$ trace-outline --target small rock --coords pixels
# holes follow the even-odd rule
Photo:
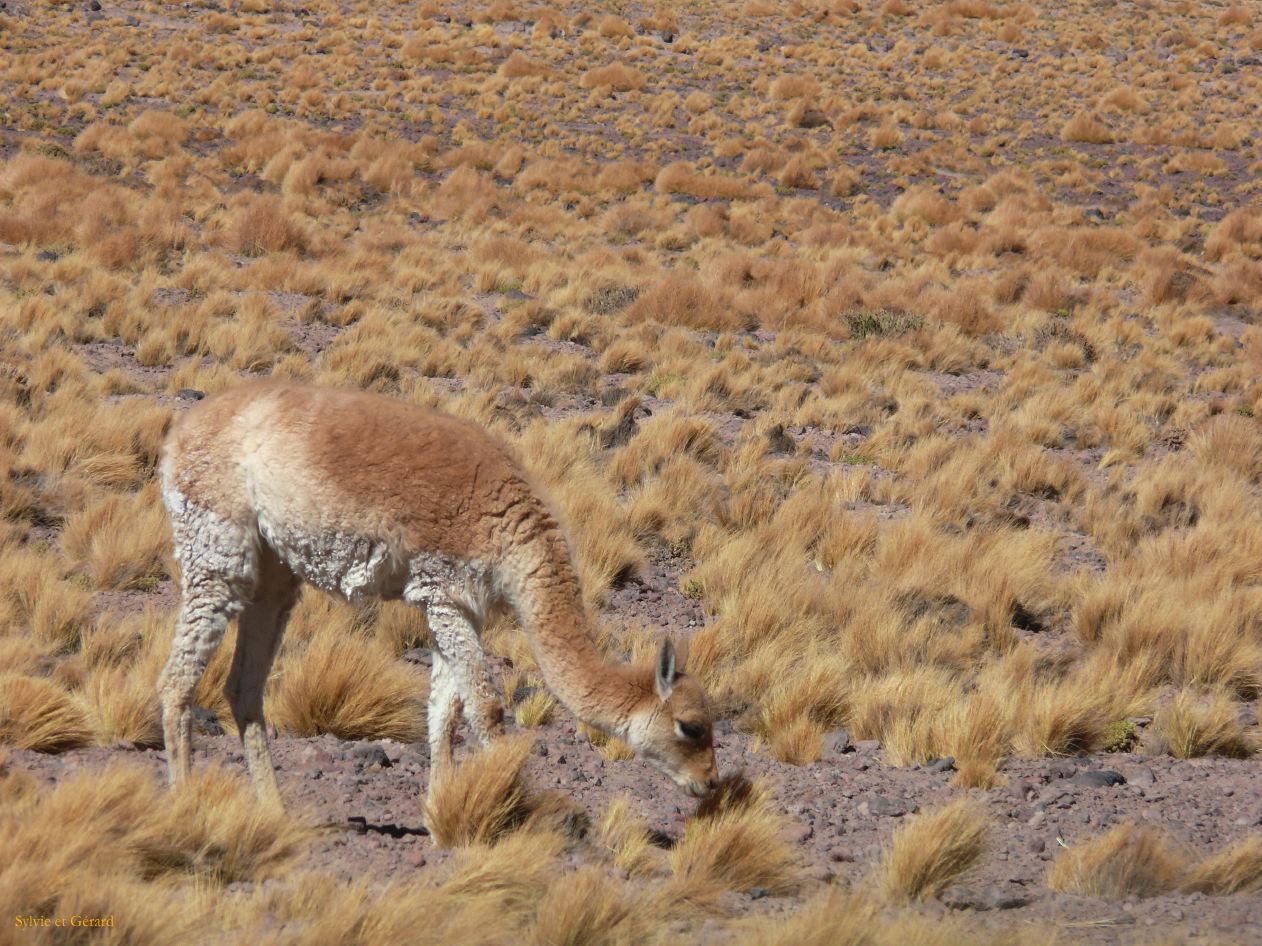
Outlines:
[[[829,860],[837,863],[853,863],[856,857],[848,849],[841,847],[834,847],[828,850],[828,856]]]
[[[1046,845],[1044,839],[1040,837],[1034,836],[1029,839],[1027,843],[1027,849],[1033,853],[1042,853],[1045,849]]]
[[[1153,772],[1147,768],[1140,768],[1130,776],[1129,781],[1131,784],[1139,786],[1153,786],[1156,782],[1156,778]]]
[[[99,12],[102,8],[101,3],[97,0],[90,0],[88,7],[92,12]]]
[[[664,30],[661,34],[662,41],[667,44],[672,44],[675,39],[675,35],[672,31]]]
[[[977,890],[964,887],[947,892],[942,898],[944,904],[952,909],[981,911],[1014,909],[1025,905],[1031,901],[1029,896],[993,887],[987,887]]]
[[[549,754],[549,750],[547,744],[542,742],[538,744],[537,750],[537,754],[542,757],[547,757]]]
[[[205,396],[205,392],[196,389],[184,388],[176,391],[176,397],[188,400],[202,400]]]
[[[37,258],[39,261],[54,262],[60,258],[60,254],[52,250],[44,250],[37,254]]]
[[[868,754],[876,752],[880,747],[880,742],[877,740],[861,740],[854,743],[854,747],[857,752]]]
[[[331,754],[317,746],[310,745],[304,748],[298,755],[297,762],[300,767],[318,772],[324,768],[333,766],[335,761]]]
[[[1014,799],[1019,802],[1031,801],[1038,794],[1035,788],[1029,781],[1023,780],[1014,780],[1010,785],[1010,792]]]
[[[953,770],[955,767],[955,758],[949,756],[934,760],[925,765],[925,771],[933,773],[941,773]]]
[[[796,845],[803,844],[814,836],[814,827],[808,824],[796,823],[786,827],[779,832],[780,839],[786,843],[792,845]]]
[[[1052,763],[1048,766],[1048,775],[1053,778],[1066,779],[1071,778],[1077,773],[1078,769],[1076,764],[1068,760],[1059,760]]]
[[[769,895],[769,889],[762,887],[755,887],[750,889],[749,894],[750,898],[754,900],[763,899]]]
[[[351,751],[351,758],[361,763],[363,768],[379,767],[384,769],[393,766],[389,758],[381,746],[374,743],[356,745]]]
[[[852,744],[850,732],[844,728],[833,731],[825,736],[825,747],[824,758],[834,757],[855,751]]]
[[[1111,770],[1083,771],[1072,778],[1074,782],[1090,788],[1109,787],[1126,784],[1126,779],[1118,772]]]
[[[425,866],[427,862],[423,849],[414,848],[407,853],[406,858],[407,862],[412,866],[417,868]]]
[[[869,813],[873,815],[888,817],[901,817],[907,814],[913,813],[918,810],[918,806],[913,802],[900,798],[892,798],[882,795],[872,795],[866,803]]]

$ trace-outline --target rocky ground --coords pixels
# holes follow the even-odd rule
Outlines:
[[[1127,753],[1113,753],[1058,760],[1009,760],[1004,769],[1008,784],[982,793],[995,823],[989,852],[978,867],[922,909],[930,914],[966,913],[983,929],[1062,926],[1066,943],[1262,942],[1262,904],[1257,896],[1208,897],[1194,893],[1118,902],[1054,893],[1045,886],[1048,866],[1061,849],[1126,821],[1158,825],[1196,858],[1220,848],[1262,821],[1262,788],[1257,762],[1214,759],[1185,761]],[[755,888],[728,905],[738,913],[782,912],[829,883],[863,887],[877,864],[882,848],[906,816],[954,798],[950,759],[908,768],[888,765],[874,742],[852,744],[845,732],[834,733],[824,757],[814,765],[799,768],[777,762],[725,722],[718,729],[720,767],[767,779],[791,823],[785,833],[799,851],[806,881],[798,898],[774,898]],[[432,845],[423,826],[420,802],[428,776],[428,752],[424,743],[348,742],[327,736],[273,740],[283,793],[294,811],[309,811],[328,830],[315,842],[307,866],[351,878],[367,874],[398,877],[444,863],[450,855]],[[680,836],[695,803],[640,761],[612,762],[599,757],[567,716],[541,727],[529,773],[536,786],[567,791],[596,820],[613,797],[628,793],[636,813],[660,833],[663,846]],[[89,748],[55,756],[17,750],[10,755],[14,767],[53,782],[74,771],[126,757],[162,771],[165,753],[125,748]],[[245,767],[240,747],[233,736],[198,734],[194,763]]]

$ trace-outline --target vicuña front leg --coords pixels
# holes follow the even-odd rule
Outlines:
[[[455,732],[460,720],[462,704],[454,676],[447,661],[438,649],[434,648],[432,652],[432,668],[430,689],[427,706],[428,737],[430,750],[430,776],[429,783],[431,790],[439,774],[447,772],[453,764]]]
[[[443,603],[427,608],[427,619],[435,640],[435,653],[441,652],[457,693],[463,704],[464,716],[480,745],[485,746],[503,734],[504,712],[500,694],[493,679],[475,627],[461,611],[453,606]]]

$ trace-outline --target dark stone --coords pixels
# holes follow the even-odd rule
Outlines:
[[[661,38],[664,43],[669,44],[674,43],[675,35],[672,31],[664,30],[661,34]]]
[[[184,388],[176,391],[176,397],[189,400],[202,400],[205,396],[205,392],[196,389]]]
[[[1085,771],[1077,774],[1071,779],[1076,783],[1090,788],[1109,787],[1126,784],[1126,779],[1118,772],[1111,770],[1100,770],[1098,771]]]
[[[99,0],[90,0],[88,6],[91,11],[95,12],[99,12],[102,8]]]
[[[763,899],[769,895],[769,889],[762,887],[755,887],[750,889],[749,894],[750,898],[754,900]]]
[[[942,902],[951,909],[982,911],[1015,909],[1028,904],[1032,898],[1026,895],[993,887],[986,887],[979,890],[968,888],[961,888],[945,893],[942,898]]]
[[[374,743],[355,745],[350,754],[351,758],[357,761],[365,768],[376,766],[383,768],[391,767],[392,763],[382,747]]]
[[[954,757],[946,757],[934,760],[925,765],[925,771],[933,773],[941,773],[954,770],[955,766],[955,761]]]
[[[60,258],[60,254],[52,250],[44,250],[37,254],[37,260],[41,261],[50,262],[56,261]]]
[[[195,732],[204,735],[216,736],[223,735],[224,731],[214,711],[195,705],[192,708],[193,727]]]
[[[539,756],[543,757],[547,757],[549,754],[549,750],[547,744],[542,742],[538,744],[537,752]]]
[[[843,435],[857,435],[862,437],[866,437],[870,436],[873,430],[872,425],[866,424],[855,424],[848,427],[842,431]]]

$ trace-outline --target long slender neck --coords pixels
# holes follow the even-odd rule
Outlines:
[[[542,540],[549,546],[542,562],[535,562],[515,590],[516,606],[548,688],[578,719],[607,733],[625,737],[634,711],[647,694],[637,674],[628,669],[606,663],[594,644],[577,577],[561,542],[550,537]]]

